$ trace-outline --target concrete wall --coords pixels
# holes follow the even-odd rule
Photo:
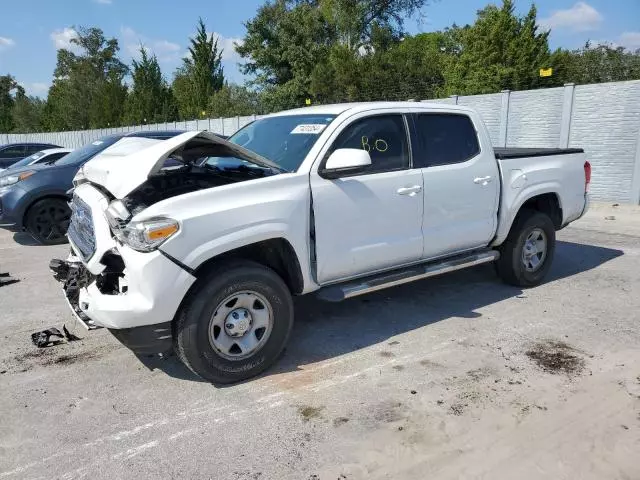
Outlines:
[[[583,147],[593,167],[591,190],[594,199],[639,204],[640,200],[640,81],[629,81],[577,86],[571,85],[555,88],[471,96],[454,96],[444,99],[427,101],[471,106],[478,110],[487,125],[493,143],[497,146],[530,147]],[[229,135],[258,116],[208,119],[109,129],[35,134],[0,134],[0,144],[24,141],[44,141],[72,148],[76,148],[107,134],[146,129],[188,129],[207,130],[222,134]]]

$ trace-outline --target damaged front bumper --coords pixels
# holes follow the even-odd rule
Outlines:
[[[87,329],[106,328],[122,343],[137,354],[145,354],[166,352],[172,348],[171,323],[182,299],[195,279],[190,275],[160,254],[141,254],[134,252],[133,258],[142,259],[137,255],[147,255],[145,265],[139,265],[140,271],[124,268],[120,271],[114,271],[112,267],[107,267],[100,275],[93,275],[72,253],[68,260],[51,260],[50,267],[56,280],[62,283],[64,295],[71,310],[78,321]]]
[[[86,287],[94,280],[94,276],[87,270],[81,262],[66,261],[58,259],[54,259],[50,261],[49,268],[53,273],[54,279],[61,283],[66,301],[74,315],[81,325],[89,330],[99,328],[101,328],[81,310],[79,306],[79,301],[80,289]]]
[[[113,237],[104,214],[108,201],[102,193],[90,185],[83,185],[76,189],[69,238],[72,252],[66,260],[54,260],[49,264],[55,278],[63,284],[63,291],[71,310],[82,325],[89,329],[104,327],[108,329],[123,343],[137,353],[150,353],[167,351],[171,346],[171,323],[183,299],[196,278],[157,250],[149,252],[140,252],[118,242]]]

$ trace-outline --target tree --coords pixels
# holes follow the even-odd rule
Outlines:
[[[151,123],[171,121],[177,119],[177,110],[172,93],[162,75],[161,70],[155,55],[149,56],[146,49],[141,44],[140,51],[140,61],[132,60],[132,78],[133,82],[125,104],[125,121],[129,124],[139,124],[147,122]]]
[[[375,35],[385,31],[391,44],[399,41],[403,33],[402,23],[404,16],[416,12],[426,4],[426,0],[276,0],[262,6],[255,17],[245,24],[247,31],[242,44],[237,47],[237,51],[245,60],[242,71],[254,77],[252,84],[263,90],[263,99],[268,109],[280,109],[303,105],[306,98],[313,96],[323,101],[332,98],[351,98],[357,96],[354,80],[358,77],[357,70],[363,65],[360,56],[371,53]]]
[[[12,111],[14,107],[15,101],[14,95],[19,96],[25,94],[24,89],[16,82],[15,78],[10,75],[0,76],[0,132],[9,132],[13,130],[14,126],[14,120],[12,115]]]
[[[21,133],[39,132],[44,130],[43,121],[44,110],[46,102],[38,97],[29,96],[20,93],[16,95],[12,111],[12,117],[14,126],[13,131]]]
[[[539,69],[549,66],[548,31],[540,33],[536,22],[537,12],[533,4],[525,17],[515,16],[513,0],[504,0],[501,7],[490,5],[479,11],[477,20],[473,25],[462,28],[454,27],[447,32],[451,39],[451,55],[445,68],[446,88],[448,94],[476,94],[496,92],[505,89],[529,89],[544,85],[545,80],[539,76]]]
[[[222,88],[213,94],[210,99],[207,110],[212,117],[221,117],[244,116],[263,113],[259,94],[254,91],[238,85],[230,84],[225,84]]]
[[[200,17],[196,36],[190,40],[189,55],[183,59],[183,64],[176,72],[172,87],[178,106],[181,118],[189,119],[198,117],[206,110],[210,97],[224,86],[224,73],[222,65],[222,56],[223,50],[218,48],[218,40],[206,33],[206,26]]]
[[[593,45],[588,41],[583,48],[570,51],[559,49],[553,52],[550,62],[554,69],[554,75],[558,77],[558,81],[562,83],[571,83],[581,84],[633,80],[640,79],[640,49],[633,52],[629,51],[622,47],[616,47],[606,44]]]
[[[82,51],[77,54],[64,48],[57,51],[57,64],[54,73],[54,80],[49,92],[45,113],[45,121],[50,130],[61,130],[94,128],[121,125],[123,108],[126,95],[126,87],[123,80],[129,69],[117,56],[119,50],[118,41],[114,38],[107,40],[100,28],[78,28],[76,37],[70,40]]]

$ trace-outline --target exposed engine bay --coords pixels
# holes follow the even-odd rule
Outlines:
[[[228,151],[226,146],[209,142],[196,138],[171,154],[165,161],[163,168],[156,173],[149,176],[148,180],[128,195],[123,201],[128,210],[134,215],[154,204],[165,199],[204,189],[255,179],[277,174],[276,170],[261,166],[239,157]]]

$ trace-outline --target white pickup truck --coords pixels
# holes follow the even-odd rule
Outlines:
[[[474,109],[428,103],[380,103],[315,106],[273,114],[245,126],[227,141],[207,132],[188,132],[165,141],[146,140],[149,146],[116,144],[85,165],[75,178],[69,239],[73,251],[67,260],[52,260],[51,266],[75,315],[86,327],[105,327],[135,353],[173,351],[191,370],[209,381],[224,383],[239,381],[260,373],[276,360],[289,338],[294,318],[292,296],[315,292],[328,301],[338,301],[376,290],[488,262],[495,262],[499,276],[508,283],[528,288],[540,284],[551,266],[555,245],[555,232],[583,215],[587,208],[591,168],[580,149],[493,149],[485,126]]]

